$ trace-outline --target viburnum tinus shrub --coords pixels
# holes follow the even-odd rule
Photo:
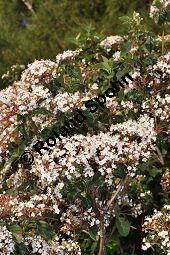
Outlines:
[[[81,48],[74,51],[69,50],[57,55],[55,62],[50,60],[37,60],[31,64],[22,72],[20,80],[0,92],[1,120],[0,162],[1,166],[0,177],[0,252],[5,255],[10,254],[38,254],[63,255],[96,254],[100,255],[137,254],[170,254],[169,227],[170,223],[169,204],[169,166],[170,160],[168,152],[169,148],[169,110],[170,100],[169,89],[170,55],[166,49],[166,42],[162,55],[162,48],[157,40],[157,36],[144,29],[140,15],[134,12],[133,17],[123,18],[124,22],[129,23],[129,34],[123,37],[117,36],[110,36],[101,41],[97,36],[90,36]],[[23,160],[22,153],[30,151],[35,160],[31,164],[27,164],[29,158]]]

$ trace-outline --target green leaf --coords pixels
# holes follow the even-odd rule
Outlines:
[[[167,11],[165,19],[166,22],[170,22],[170,11]]]
[[[151,168],[150,168],[149,172],[152,177],[154,177],[162,171],[162,170],[155,167]]]
[[[121,103],[122,100],[123,102],[125,98],[124,89],[120,89],[120,90],[118,94],[118,101],[117,99],[118,103]]]
[[[129,52],[131,48],[132,42],[133,41],[129,41],[123,45],[121,49],[121,56],[123,56]]]
[[[93,204],[92,203],[91,198],[84,193],[80,194],[83,195],[81,197],[83,205],[86,209],[87,209],[91,208]]]
[[[64,193],[66,192],[66,194],[65,194],[71,202],[73,200],[78,196],[76,195],[79,195],[80,190],[79,189],[74,183],[73,185],[69,183],[68,187],[67,188]]]
[[[86,118],[86,123],[87,123],[89,127],[94,127],[94,120],[95,122],[93,114],[91,113],[87,110],[84,111],[84,112],[87,119]]]
[[[98,229],[97,228],[95,225],[93,228],[92,226],[89,230],[89,234],[91,238],[95,241],[98,241],[98,237],[99,238],[97,234]]]
[[[121,236],[125,237],[129,234],[130,230],[130,224],[128,220],[126,218],[122,217],[118,217],[116,220],[116,224],[118,231]]]
[[[74,78],[81,79],[82,78],[82,74],[79,68],[70,68],[68,71],[69,75]]]
[[[9,226],[9,230],[13,233],[22,233],[22,228],[18,225],[11,225],[13,226]]]
[[[17,243],[21,243],[22,239],[22,228],[18,225],[11,225],[13,226],[9,226],[9,230],[11,231],[17,242]]]
[[[109,59],[109,60],[105,57],[103,55],[102,57],[104,61],[95,65],[96,68],[99,68],[105,71],[109,74],[111,74],[113,68],[113,64],[114,64],[112,60]]]
[[[98,173],[94,175],[90,183],[93,187],[102,187],[104,185],[103,178],[100,174],[98,174]]]
[[[125,167],[126,166],[122,164],[118,164],[117,169],[115,172],[115,176],[119,178],[125,178],[126,174]]]
[[[18,160],[19,156],[18,152],[16,150],[9,159],[9,160],[6,161],[4,167],[4,168],[8,165],[9,165],[14,162]]]
[[[107,249],[111,252],[116,251],[120,244],[119,241],[115,240],[113,240],[107,245]]]
[[[122,21],[123,24],[130,24],[131,22],[131,18],[128,16],[122,16],[118,18],[120,19],[118,20]]]
[[[155,41],[153,37],[149,36],[146,42],[145,41],[145,46],[148,51],[151,52],[155,47]]]
[[[32,115],[28,116],[29,120],[32,120],[32,116],[39,114],[48,115],[52,115],[52,113],[46,109],[42,107],[43,108],[37,107],[39,108],[34,109],[31,114]]]
[[[19,255],[23,255],[30,254],[27,247],[24,243],[19,243],[21,244],[17,244],[16,249],[16,253]]]
[[[129,65],[124,65],[126,66],[121,66],[121,68],[116,74],[117,80],[120,81],[123,76],[127,74],[130,70]]]
[[[42,235],[44,238],[48,239],[52,239],[54,237],[55,233],[51,231],[51,227],[50,226],[47,222],[43,221],[39,221],[38,223],[37,221],[37,230],[38,234]]]

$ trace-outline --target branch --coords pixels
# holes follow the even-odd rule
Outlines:
[[[25,5],[29,11],[31,11],[34,15],[35,13],[33,9],[32,4],[30,4],[28,0],[21,0]]]
[[[102,213],[101,217],[102,215],[100,223],[100,244],[99,251],[98,255],[104,255],[105,253],[105,233],[104,220],[104,216]]]
[[[159,160],[162,165],[166,164],[164,162],[164,161],[163,157],[158,147],[156,147],[156,152],[157,150]]]
[[[129,176],[129,174],[127,174],[124,180],[121,181],[116,191],[112,196],[110,200],[108,201],[107,205],[107,209],[109,209],[109,208],[112,204],[121,190],[127,181]]]

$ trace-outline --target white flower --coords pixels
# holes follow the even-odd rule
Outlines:
[[[99,88],[97,83],[95,83],[90,87],[94,90],[97,90]]]
[[[60,212],[60,211],[57,205],[53,205],[54,212],[57,214],[61,213]]]
[[[121,58],[121,52],[120,51],[116,51],[113,55],[112,58],[113,56],[114,61],[119,61]]]

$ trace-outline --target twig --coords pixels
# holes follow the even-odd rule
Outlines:
[[[25,5],[29,11],[31,11],[34,15],[35,13],[33,9],[31,2],[30,4],[28,0],[22,0],[22,1]]]
[[[110,200],[108,201],[107,205],[107,209],[109,209],[109,208],[112,204],[119,193],[124,185],[127,181],[129,176],[129,174],[127,174],[124,180],[121,182],[120,183],[116,191],[112,196]]]
[[[98,255],[104,255],[105,253],[105,235],[104,218],[104,211],[103,213],[100,209],[101,220],[100,223],[100,246]],[[116,192],[111,198],[108,202],[107,205],[107,209],[109,209],[109,208],[112,204],[119,193],[127,181],[130,174],[128,173],[123,181],[120,183]]]
[[[165,40],[164,35],[165,37],[164,27],[164,23],[163,25],[162,38],[162,56],[164,53],[164,48]]]
[[[82,230],[82,232],[89,235],[88,231],[84,230]]]
[[[105,253],[105,232],[104,221],[104,217],[103,212],[101,216],[100,227],[100,244],[99,251],[98,255],[104,255]]]
[[[158,147],[156,145],[156,152],[157,150],[159,160],[162,165],[166,164],[164,162],[164,161],[163,157]]]

